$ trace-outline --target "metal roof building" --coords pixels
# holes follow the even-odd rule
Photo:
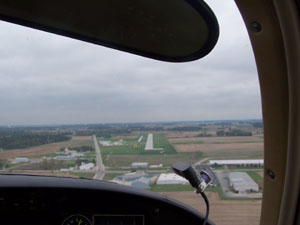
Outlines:
[[[264,165],[264,160],[259,159],[255,159],[253,160],[211,160],[209,161],[209,165],[213,166],[214,165]]]
[[[14,162],[18,163],[25,162],[29,162],[30,160],[28,158],[24,157],[16,157],[14,160]]]
[[[135,162],[131,164],[131,168],[135,169],[142,168],[148,168],[149,164],[146,162]]]
[[[232,188],[237,192],[258,192],[259,190],[258,184],[254,182],[252,178],[245,172],[233,172],[229,174],[229,183]]]
[[[139,173],[133,172],[135,173],[128,173],[123,175],[117,176],[114,178],[122,181],[126,181],[127,182],[136,180],[142,177],[146,177],[147,178],[152,177],[148,174],[144,173]]]
[[[121,176],[116,176],[113,181],[120,184],[131,186],[139,188],[144,188],[142,189],[148,188],[150,187],[150,183],[151,175],[144,173],[127,173],[129,174],[119,175]]]
[[[157,184],[159,185],[168,184],[187,184],[190,182],[184,178],[174,173],[170,173],[168,174],[162,173],[157,180]]]
[[[145,189],[150,187],[150,179],[145,177],[142,177],[138,179],[131,182],[131,186],[139,188]]]
[[[96,165],[93,163],[86,163],[88,164],[82,163],[80,167],[79,166],[79,170],[90,170]]]

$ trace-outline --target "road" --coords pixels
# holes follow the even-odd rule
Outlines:
[[[203,165],[201,164],[209,159],[210,158],[205,158],[193,164],[196,166],[197,165]]]
[[[102,180],[105,174],[105,168],[102,161],[102,158],[99,146],[97,140],[96,136],[94,134],[93,137],[94,143],[96,154],[96,168],[97,168],[95,176],[94,175],[93,179]]]

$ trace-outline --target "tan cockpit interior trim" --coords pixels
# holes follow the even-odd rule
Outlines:
[[[287,159],[288,139],[289,109],[289,100],[288,77],[284,45],[281,29],[272,0],[235,0],[243,18],[248,31],[255,57],[259,78],[261,93],[264,128],[264,184],[263,199],[261,215],[261,225],[277,225],[279,219],[284,186]]]
[[[282,35],[284,43],[288,74],[289,90],[289,130],[287,160],[286,176],[284,184],[284,192],[282,197],[282,201],[279,221],[278,225],[300,224],[300,208],[299,204],[300,196],[300,140],[299,136],[300,132],[300,122],[299,118],[300,106],[300,65],[299,61],[300,57],[300,34],[299,11],[298,7],[295,1],[289,1],[273,0],[275,8],[282,32]]]

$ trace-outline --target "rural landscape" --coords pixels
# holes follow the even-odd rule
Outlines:
[[[27,174],[51,176],[61,176],[78,178],[103,180],[145,189],[163,194],[183,202],[201,212],[205,212],[205,205],[201,197],[195,196],[193,189],[184,179],[175,175],[171,168],[174,163],[181,162],[193,165],[196,170],[204,170],[210,174],[212,181],[206,192],[210,201],[211,209],[210,217],[216,224],[227,225],[240,224],[238,225],[259,224],[260,213],[263,184],[263,142],[264,134],[261,120],[229,120],[224,121],[201,121],[157,123],[101,124],[62,125],[52,126],[30,126],[0,127],[0,166],[2,174]]]

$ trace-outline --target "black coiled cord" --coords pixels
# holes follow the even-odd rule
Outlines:
[[[200,193],[204,200],[206,204],[206,214],[203,222],[202,225],[206,225],[209,214],[209,202],[207,197],[205,193],[201,191],[197,190],[196,193],[198,194]]]

